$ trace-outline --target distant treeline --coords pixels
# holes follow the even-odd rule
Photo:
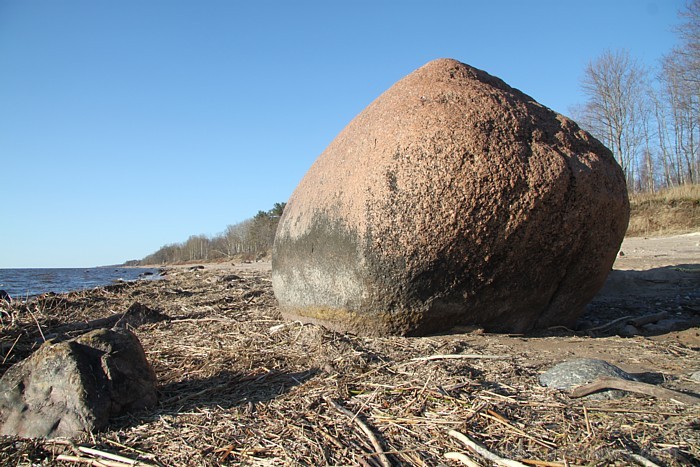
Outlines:
[[[192,235],[185,242],[165,245],[155,252],[140,260],[134,260],[124,263],[130,266],[167,264],[196,261],[208,261],[223,260],[231,258],[253,259],[266,254],[272,247],[279,219],[287,203],[275,203],[272,209],[268,211],[259,211],[254,217],[232,225],[227,226],[226,230],[220,234],[211,237],[206,235]]]

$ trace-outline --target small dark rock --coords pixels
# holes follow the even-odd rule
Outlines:
[[[128,325],[134,328],[136,328],[144,324],[159,322],[169,319],[169,317],[160,311],[150,308],[138,302],[134,302],[127,310],[115,325],[115,327],[125,327]]]
[[[232,274],[221,277],[219,280],[222,282],[229,282],[242,280],[243,279],[239,276],[235,274]]]
[[[242,295],[242,299],[247,300],[249,300],[263,295],[266,292],[263,290],[258,289],[254,290],[251,290],[246,292]]]
[[[618,335],[622,337],[632,337],[640,334],[640,332],[638,328],[631,324],[628,324],[621,327],[618,332]]]
[[[195,294],[193,292],[179,288],[175,288],[177,289],[167,289],[166,292],[173,294],[180,295],[185,297],[189,297]]]
[[[603,360],[593,359],[578,359],[559,363],[539,376],[539,380],[540,384],[547,387],[551,387],[562,390],[569,390],[575,387],[592,382],[602,376],[608,376],[615,377],[627,380],[636,380],[633,377],[619,368]],[[586,396],[587,398],[596,400],[615,399],[623,397],[626,392],[617,390],[607,390]]]

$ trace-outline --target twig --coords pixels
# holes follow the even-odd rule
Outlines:
[[[659,465],[651,461],[640,455],[628,452],[622,452],[623,455],[631,459],[644,467],[660,467]]]
[[[61,461],[72,463],[77,463],[86,464],[95,467],[125,467],[131,464],[125,464],[120,462],[100,460],[95,459],[68,455],[62,454],[57,456],[56,460]]]
[[[602,325],[592,328],[583,331],[587,333],[604,330],[608,329],[618,324],[626,323],[635,317],[630,315],[629,316],[625,316],[614,320]]]
[[[134,448],[135,447],[125,445],[116,441],[110,439],[106,439],[105,442],[112,445],[117,447],[123,449],[133,452],[137,454],[141,457],[149,459],[154,460],[156,456],[154,454],[141,450]]]
[[[217,449],[213,452],[220,454],[219,458],[219,462],[224,462],[234,449],[234,445],[230,444],[222,448]]]
[[[587,430],[587,434],[589,437],[592,436],[592,429],[589,418],[587,409],[584,405],[583,410],[583,412],[585,420],[585,422]]]
[[[469,457],[463,453],[453,452],[445,453],[444,457],[448,459],[457,460],[461,462],[469,467],[481,467],[481,465],[475,462]]]
[[[273,334],[278,332],[284,329],[284,328],[298,324],[302,326],[304,324],[300,321],[287,321],[280,324],[270,327],[269,330],[270,334]]]
[[[240,322],[240,321],[234,319],[226,318],[176,318],[168,320],[173,323],[194,322],[212,322],[231,323],[236,324]]]
[[[220,389],[220,386],[211,386],[197,392],[183,395],[177,395],[158,402],[160,406],[164,406],[174,402],[182,403],[189,400]]]
[[[413,361],[427,361],[449,359],[506,359],[511,357],[499,355],[466,354],[446,354],[444,355],[435,355],[423,357],[417,357],[410,360]]]
[[[509,467],[526,467],[526,465],[516,461],[503,458],[487,450],[486,448],[475,442],[465,435],[455,430],[450,430],[447,434],[457,439],[479,455],[500,466]]]
[[[3,359],[2,364],[5,364],[7,360],[11,354],[20,338],[21,338],[22,334],[20,332],[17,337],[7,353]]]
[[[101,457],[107,459],[130,465],[142,465],[146,466],[151,465],[142,462],[111,453],[105,452],[92,448],[80,446],[79,445],[78,450],[84,453],[98,457]]]
[[[673,390],[645,383],[625,380],[614,377],[601,377],[591,383],[576,387],[569,395],[573,398],[578,398],[606,389],[615,389],[644,394],[658,398],[667,399],[690,405],[696,405],[700,404],[700,398]]]
[[[39,323],[37,319],[30,309],[28,308],[27,307],[27,311],[33,319],[37,326],[43,342],[46,342],[46,339]]]
[[[679,413],[671,412],[659,412],[647,410],[643,410],[622,408],[611,408],[597,407],[585,406],[581,406],[582,411],[584,407],[589,411],[611,413],[621,413],[638,414],[642,414],[660,416],[675,416]]]
[[[529,459],[523,459],[522,462],[528,465],[531,465],[541,467],[565,467],[569,465],[568,463],[555,462],[535,460]]]
[[[635,318],[634,316],[625,316],[614,320],[600,326],[585,330],[584,332],[588,333],[605,330],[615,327],[617,325],[631,324],[636,327],[640,327],[646,324],[658,322],[659,321],[668,318],[668,312],[663,311],[661,312],[655,313]]]
[[[502,416],[488,409],[488,413],[480,413],[479,415],[489,419],[494,420],[510,429],[516,433],[548,449],[553,449],[557,447],[554,443],[538,439],[515,426]]]
[[[378,456],[382,466],[387,467],[391,466],[391,463],[387,457],[381,444],[371,429],[358,417],[349,410],[339,404],[328,397],[324,397],[327,403],[332,406],[337,410],[347,416],[359,426],[362,431],[366,434],[375,450],[376,455]]]

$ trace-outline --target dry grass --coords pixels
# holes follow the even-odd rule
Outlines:
[[[630,195],[631,213],[627,236],[652,236],[681,234],[700,230],[700,185],[686,185],[660,191],[656,193],[642,193]]]
[[[269,273],[238,272],[239,280],[221,271],[178,271],[160,281],[131,284],[43,298],[8,308],[3,314],[0,337],[4,369],[29,355],[58,324],[83,322],[125,311],[135,300],[168,315],[170,319],[135,329],[158,376],[160,403],[154,410],[117,418],[107,431],[86,435],[69,443],[0,437],[0,465],[63,465],[67,455],[89,462],[97,457],[85,451],[85,447],[134,459],[150,465],[462,465],[452,451],[490,466],[449,433],[451,429],[461,432],[499,456],[529,465],[630,465],[633,454],[670,467],[700,463],[700,408],[633,394],[619,401],[581,401],[537,384],[538,373],[570,355],[557,351],[559,343],[605,349],[619,360],[655,362],[667,386],[689,390],[681,369],[700,369],[698,349],[671,342],[564,334],[556,336],[493,336],[477,331],[419,338],[366,338],[330,331],[320,326],[281,321],[271,289]]]

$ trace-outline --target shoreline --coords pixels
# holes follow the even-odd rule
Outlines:
[[[95,267],[93,268],[28,268],[4,269],[0,270],[0,290],[2,290],[14,300],[31,300],[46,294],[63,294],[75,292],[81,292],[122,282],[131,282],[143,280],[156,280],[161,277],[159,268],[143,267],[126,268],[120,267]]]

